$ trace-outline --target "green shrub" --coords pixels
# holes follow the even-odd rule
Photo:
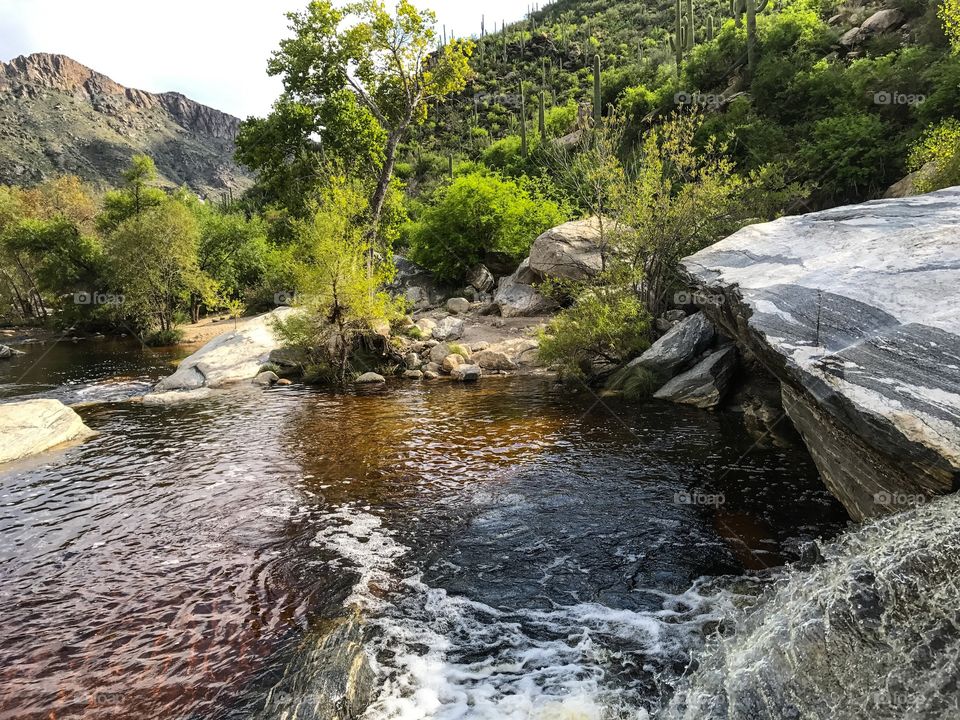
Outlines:
[[[566,210],[546,196],[540,184],[525,178],[514,180],[491,174],[474,173],[460,177],[438,188],[431,204],[425,207],[417,220],[407,227],[412,259],[435,273],[440,280],[458,281],[465,271],[491,254],[518,262],[527,252],[534,239],[545,230],[567,220]]]
[[[891,136],[885,125],[878,116],[862,113],[827,118],[817,122],[813,128],[811,141],[802,149],[800,154],[809,177],[818,178],[819,195],[834,202],[851,201],[874,193],[883,187],[889,176],[888,169],[902,152],[892,144],[880,140]]]
[[[147,346],[154,347],[162,347],[176,345],[183,339],[183,331],[176,328],[168,328],[170,329],[159,330],[152,332],[145,337],[144,342]]]
[[[908,167],[912,170],[918,170],[929,161],[935,165],[932,173],[918,179],[916,189],[921,192],[927,192],[954,185],[960,184],[960,120],[949,119],[929,129],[911,150],[908,161]]]
[[[640,300],[632,294],[609,288],[595,288],[582,294],[574,305],[560,312],[540,336],[539,360],[556,370],[564,378],[584,379],[611,369],[648,348],[649,318]]]

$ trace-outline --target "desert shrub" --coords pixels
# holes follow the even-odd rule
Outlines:
[[[954,185],[960,184],[960,120],[948,119],[936,126],[930,128],[911,150],[908,160],[908,167],[912,170],[918,170],[929,161],[935,165],[932,173],[918,179],[917,188],[920,192],[926,192]]]
[[[573,306],[560,312],[541,335],[539,353],[542,362],[557,369],[562,378],[584,379],[613,368],[645,349],[648,345],[649,318],[640,300],[632,293],[610,288],[596,288],[584,292]]]
[[[515,180],[493,174],[473,173],[456,179],[440,187],[429,205],[424,208],[419,218],[407,228],[412,259],[432,271],[442,280],[457,281],[465,271],[491,253],[519,262],[539,233],[566,220],[565,209],[547,197],[541,184],[526,178]]]

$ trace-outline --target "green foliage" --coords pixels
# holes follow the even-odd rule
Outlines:
[[[369,241],[364,232],[365,195],[362,186],[341,176],[333,175],[327,184],[328,189],[316,204],[311,219],[298,221],[295,227],[295,271],[298,293],[305,311],[278,323],[278,331],[287,344],[308,355],[315,373],[344,383],[351,372],[351,360],[366,339],[401,316],[402,308],[399,302],[380,290],[392,277],[392,265],[380,262],[370,266]]]
[[[147,334],[144,340],[144,344],[153,347],[164,347],[176,345],[183,339],[183,331],[176,328],[168,328],[164,330],[158,330]]]
[[[610,369],[643,351],[649,345],[648,334],[649,318],[640,300],[634,294],[611,288],[598,288],[584,292],[571,307],[564,310],[554,317],[541,335],[539,353],[541,362],[556,369],[563,378],[585,379],[604,369]]]
[[[534,239],[545,230],[567,219],[565,209],[548,198],[541,185],[528,179],[514,180],[491,174],[473,173],[458,177],[452,182],[439,188],[419,218],[411,224],[408,232],[412,259],[436,273],[439,278],[452,281],[459,280],[468,269],[489,255],[518,262],[527,252]]]
[[[928,192],[946,187],[960,184],[960,120],[948,119],[930,128],[918,142],[911,148],[908,165],[911,170],[918,171],[928,163],[932,163],[932,172],[922,173],[916,183],[916,189],[920,192]]]
[[[545,115],[545,121],[547,136],[556,138],[563,136],[572,131],[576,122],[578,109],[577,104],[571,100],[563,105],[555,106],[547,109]]]
[[[942,21],[946,33],[953,47],[955,52],[960,52],[960,0],[942,0],[939,9],[939,15]]]
[[[877,141],[881,138],[888,138],[889,134],[882,120],[871,114],[859,113],[826,118],[814,124],[811,141],[799,152],[808,176],[816,179],[820,192],[835,202],[849,201],[865,195],[875,194],[883,188],[887,176],[885,165],[898,149]]]
[[[132,160],[130,168],[123,174],[123,189],[107,192],[103,200],[103,209],[97,220],[98,227],[104,232],[109,232],[117,228],[122,222],[138,215],[147,210],[160,206],[166,200],[166,194],[161,190],[150,185],[156,181],[157,173],[152,159],[143,155],[135,155]]]

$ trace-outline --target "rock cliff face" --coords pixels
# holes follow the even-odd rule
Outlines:
[[[115,185],[133,153],[147,153],[153,157],[163,180],[172,185],[184,184],[202,195],[218,195],[228,190],[240,190],[250,185],[250,176],[233,162],[234,141],[239,125],[238,118],[200,104],[174,92],[155,94],[122,86],[111,79],[63,55],[37,53],[0,64],[0,182],[29,184],[57,174],[71,173],[101,185]]]
[[[690,281],[712,300],[703,309],[719,327],[754,354],[781,381],[785,410],[804,438],[827,486],[858,520],[924,503],[930,496],[956,490],[960,474],[960,187],[920,196],[876,201],[750,226],[682,262]]]

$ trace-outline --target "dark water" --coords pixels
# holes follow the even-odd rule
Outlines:
[[[825,492],[803,450],[754,448],[736,418],[664,405],[612,406],[589,394],[572,395],[541,379],[488,379],[475,386],[405,384],[341,395],[302,388],[241,388],[175,408],[117,401],[170,371],[171,355],[104,343],[39,347],[0,368],[0,397],[49,396],[95,404],[77,408],[98,436],[82,445],[0,471],[0,718],[292,718],[318,669],[309,651],[344,617],[363,618],[376,695],[365,718],[639,718],[663,704],[705,632],[717,627],[737,600],[734,589],[755,583],[735,578],[794,559],[803,540],[838,532],[846,516]],[[336,716],[323,700],[313,703],[317,717]]]

